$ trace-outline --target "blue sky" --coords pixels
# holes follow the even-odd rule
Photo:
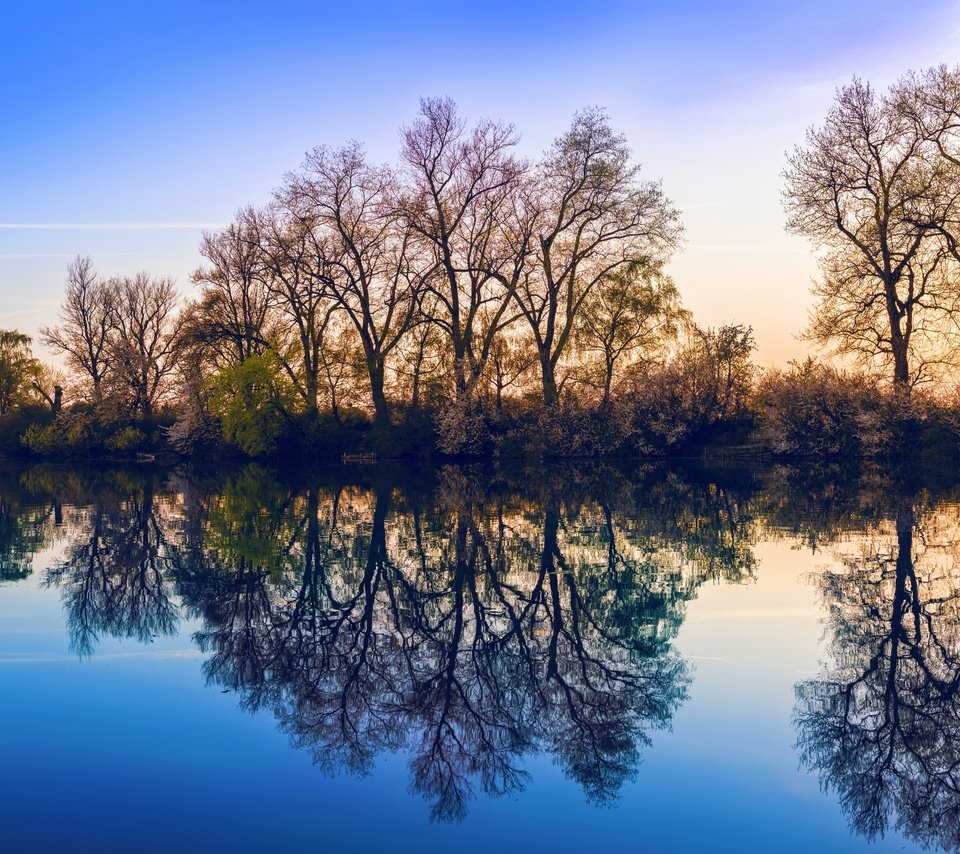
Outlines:
[[[451,95],[469,117],[489,116],[516,123],[525,153],[536,156],[565,126],[578,107],[601,104],[627,136],[647,175],[663,178],[666,191],[684,210],[689,244],[672,269],[688,305],[701,323],[750,322],[756,329],[762,363],[781,363],[805,351],[793,335],[803,326],[814,268],[806,244],[783,233],[779,195],[784,154],[826,112],[835,88],[856,74],[882,86],[909,69],[959,60],[960,3],[935,1],[913,7],[894,2],[590,3],[319,2],[52,3],[0,0],[0,326],[32,331],[55,318],[66,264],[76,253],[89,254],[104,273],[144,270],[174,275],[187,293],[201,227],[226,222],[240,205],[266,201],[273,186],[315,145],[361,139],[376,160],[393,160],[400,126],[414,117],[420,95]]]

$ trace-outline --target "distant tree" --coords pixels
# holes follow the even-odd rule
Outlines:
[[[68,267],[67,286],[59,324],[53,327],[42,327],[40,331],[42,342],[56,352],[64,355],[68,366],[82,376],[89,397],[96,404],[102,400],[104,381],[109,371],[112,357],[111,347],[113,294],[110,288],[96,277],[91,258],[78,256]]]
[[[892,95],[878,96],[868,84],[856,80],[839,91],[823,125],[809,130],[805,146],[796,148],[788,162],[784,197],[790,231],[807,237],[823,252],[820,278],[814,290],[818,300],[807,331],[812,340],[833,344],[841,352],[888,365],[899,396],[908,397],[911,386],[925,378],[931,362],[952,361],[956,344],[953,327],[960,305],[945,234],[960,213],[956,167],[943,158],[930,157],[928,141]]]
[[[652,266],[663,262],[676,246],[682,232],[678,213],[656,182],[639,180],[639,166],[632,164],[625,138],[614,132],[602,110],[590,109],[577,114],[570,129],[558,138],[539,165],[534,180],[536,196],[532,213],[536,245],[536,263],[516,291],[516,301],[531,330],[536,345],[545,405],[552,406],[559,402],[558,365],[570,345],[584,305],[595,288],[611,276],[634,265]]]

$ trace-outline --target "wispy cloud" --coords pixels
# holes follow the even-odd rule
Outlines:
[[[47,259],[70,258],[76,257],[76,253],[0,253],[0,260],[37,259]],[[127,257],[137,254],[132,252],[118,252],[116,253],[96,253],[98,258],[107,257]]]
[[[808,254],[806,250],[787,247],[767,246],[708,244],[688,244],[685,249],[698,251],[721,252],[748,253],[775,253],[797,255],[801,255]]]
[[[224,223],[208,222],[131,222],[127,223],[0,223],[0,230],[190,230],[213,229],[224,227]]]

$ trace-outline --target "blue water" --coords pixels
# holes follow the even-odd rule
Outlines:
[[[127,473],[119,480],[60,470],[5,474],[4,513],[20,525],[6,526],[7,580],[0,582],[0,851],[265,851],[302,847],[353,851],[542,850],[897,851],[951,846],[958,829],[951,772],[913,781],[923,794],[912,802],[909,756],[883,779],[882,827],[856,827],[855,793],[801,757],[802,682],[835,683],[870,636],[885,650],[867,615],[855,627],[849,601],[821,580],[879,571],[896,602],[896,548],[907,548],[937,628],[912,641],[914,652],[938,640],[929,679],[938,678],[936,704],[911,670],[901,691],[946,718],[953,708],[943,686],[958,671],[952,604],[956,509],[951,491],[902,493],[854,484],[842,511],[820,512],[834,501],[835,485],[817,484],[824,497],[813,512],[810,493],[762,471],[724,486],[724,475],[654,470],[600,475],[531,489],[529,474],[505,483],[478,472],[433,473],[407,495],[404,474],[325,474],[322,487],[265,472],[196,480],[182,473]],[[312,648],[363,589],[372,553],[381,548],[374,603],[402,578],[411,584],[400,611],[378,615],[366,646],[349,644],[307,665],[276,639],[303,610],[308,519],[317,520],[327,592],[312,599],[296,640]],[[415,764],[443,718],[445,667],[451,667],[464,709],[480,709],[487,738],[504,739],[504,718],[524,722],[513,749],[449,751],[441,787],[417,786]],[[557,543],[550,572],[593,621],[563,613],[587,649],[549,674],[552,604],[520,629],[505,628],[502,604],[532,601],[548,535]],[[319,691],[339,692],[355,670],[367,668],[361,700],[379,719],[359,724],[361,737],[324,735],[322,762],[304,742]],[[617,677],[589,677],[603,688],[584,705],[566,705],[552,693],[561,679],[576,688],[579,660]],[[480,612],[488,619],[487,636],[447,657],[458,613],[468,627]],[[516,782],[502,795],[483,789],[494,765]],[[499,569],[485,576],[474,557],[505,554]],[[905,538],[904,519],[929,533],[922,547]],[[897,756],[927,747],[905,730]],[[620,541],[615,574],[608,573],[610,529]],[[466,711],[449,738],[469,742]],[[916,811],[937,798],[938,812],[918,823]],[[510,592],[491,600],[490,579],[499,577]],[[90,542],[109,557],[92,570]],[[497,647],[528,650],[501,661]],[[598,771],[589,748],[597,742],[604,762]],[[455,579],[473,573],[475,595]],[[639,673],[645,688],[622,690]],[[29,531],[28,544],[14,543],[15,531]],[[405,642],[416,654],[396,659]],[[594,715],[580,730],[571,721]],[[413,661],[413,676],[397,660]]]

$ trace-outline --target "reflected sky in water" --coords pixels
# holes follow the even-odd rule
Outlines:
[[[224,475],[134,470],[7,469],[0,478],[0,743],[3,755],[0,840],[6,850],[264,850],[297,844],[371,850],[599,849],[808,851],[960,849],[960,733],[959,492],[951,485],[904,483],[884,474],[777,468],[754,471],[671,468],[562,467],[510,473],[458,467],[418,471],[372,466],[293,477],[254,467]]]

